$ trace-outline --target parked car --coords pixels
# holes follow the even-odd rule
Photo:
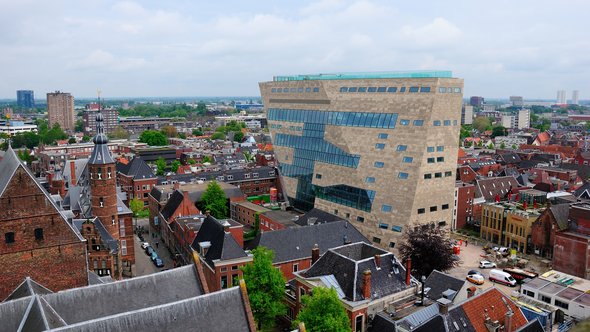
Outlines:
[[[496,269],[492,269],[490,272],[489,279],[494,282],[501,283],[509,286],[512,287],[516,286],[517,283],[515,279],[508,273],[501,270]]]
[[[498,266],[494,263],[486,260],[483,260],[479,262],[479,268],[485,269],[486,268],[495,268]]]
[[[150,246],[149,246],[145,248],[145,253],[149,256],[150,256],[156,251]]]
[[[466,277],[466,280],[474,284],[478,285],[482,285],[484,282],[485,281],[484,277],[480,274],[471,274]]]
[[[476,270],[471,270],[466,274],[470,275],[474,275],[475,274],[480,275],[484,276],[483,275],[480,271]]]
[[[157,258],[152,262],[154,263],[156,267],[163,267],[164,265],[163,261],[161,260],[163,259]]]
[[[150,246],[151,245],[147,242],[142,242],[141,244],[141,248],[145,250],[146,248]]]
[[[157,259],[159,259],[159,258],[158,254],[154,251],[153,251],[150,257],[151,260],[154,261]]]

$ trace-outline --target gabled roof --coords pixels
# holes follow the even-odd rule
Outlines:
[[[514,164],[519,163],[522,161],[520,157],[515,153],[506,153],[502,154],[499,154],[498,159],[501,162],[505,164]]]
[[[53,292],[33,280],[29,277],[26,277],[25,280],[3,301],[9,301],[33,295],[40,295],[52,293]]]
[[[329,222],[345,220],[338,216],[324,211],[316,208],[314,208],[301,216],[294,222],[297,224],[303,226],[311,225],[312,224]]]
[[[551,205],[549,209],[553,215],[560,230],[564,230],[568,228],[568,224],[570,205],[566,203],[567,204],[563,204]]]
[[[116,165],[116,170],[121,173],[128,176],[132,177],[134,179],[145,179],[156,178],[152,170],[146,162],[140,157],[137,156],[130,161],[130,162],[126,164],[119,162]]]
[[[162,209],[161,213],[163,218],[167,221],[169,221],[170,217],[174,214],[177,209],[182,203],[184,199],[184,197],[183,193],[178,190],[175,190],[170,197],[165,205]]]
[[[263,246],[274,251],[275,254],[273,263],[279,263],[311,257],[311,250],[317,244],[320,250],[321,255],[330,249],[341,246],[347,243],[352,243],[361,242],[370,243],[370,241],[356,229],[353,225],[343,220],[307,226],[296,227],[273,231],[260,233],[256,238],[249,246],[250,250],[258,246]]]
[[[76,229],[80,232],[84,226],[84,223],[91,222],[99,233],[103,244],[107,246],[112,252],[116,253],[118,250],[118,241],[112,237],[112,236],[106,229],[103,223],[98,217],[96,217],[89,219],[74,219],[72,222]]]
[[[590,199],[590,181],[586,181],[584,184],[577,189],[576,189],[574,193],[577,198]]]
[[[505,316],[508,310],[513,311],[512,324],[512,331],[515,331],[519,328],[527,324],[527,321],[520,309],[510,298],[502,293],[496,288],[492,287],[473,297],[468,299],[460,305],[465,312],[471,323],[474,327],[476,331],[487,331],[485,324],[485,316],[489,317],[491,321],[498,321],[503,325],[505,320]]]
[[[461,289],[465,283],[465,280],[459,279],[447,274],[441,272],[436,270],[433,270],[426,280],[425,283],[425,288],[430,288],[427,292],[425,291],[426,296],[432,300],[436,300],[442,297],[444,292],[450,289],[458,293]],[[449,300],[453,301],[454,295],[453,298],[449,298]]]
[[[238,244],[230,233],[225,231],[223,223],[228,221],[219,221],[211,216],[207,216],[204,221],[191,245],[192,248],[205,258],[205,260],[210,266],[214,265],[214,260],[226,260],[249,257],[246,253]],[[205,254],[202,252],[200,243],[209,242],[210,246]]]
[[[494,201],[497,195],[502,199],[506,196],[511,189],[516,189],[519,185],[515,178],[511,176],[507,176],[503,177],[499,177],[480,179],[476,180],[476,197],[482,197],[489,202]]]

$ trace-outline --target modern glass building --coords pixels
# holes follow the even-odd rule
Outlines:
[[[453,77],[450,71],[422,71],[416,72],[341,73],[285,76],[275,76],[272,82],[259,83],[280,172],[290,204],[299,210],[308,210],[314,207],[336,214],[355,223],[367,237],[383,247],[393,248],[405,226],[411,223],[436,222],[442,224],[451,223],[457,153],[461,115],[463,81]]]
[[[17,105],[20,107],[29,108],[33,108],[35,107],[34,96],[34,91],[30,90],[17,90]]]

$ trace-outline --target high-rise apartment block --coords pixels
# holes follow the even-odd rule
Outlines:
[[[507,114],[503,114],[501,118],[501,125],[506,128],[525,129],[530,127],[530,109],[519,109],[516,113],[511,115]]]
[[[35,106],[34,95],[34,91],[32,90],[17,90],[17,106],[25,108],[34,108]]]
[[[73,132],[75,128],[74,98],[70,93],[63,93],[59,91],[51,93],[47,93],[47,106],[49,126],[52,127],[55,123],[59,123],[59,124],[63,130]]]
[[[474,96],[470,97],[470,105],[476,107],[482,107],[484,103],[484,97],[478,96]]]
[[[460,128],[463,80],[452,77],[451,72],[423,72],[356,73],[278,76],[271,82],[259,83],[285,191],[291,205],[298,209],[307,210],[316,207],[350,220],[370,239],[383,247],[394,247],[407,225],[435,222],[440,225],[451,224],[454,194],[457,145]]]
[[[466,124],[469,125],[473,123],[473,117],[474,115],[473,110],[473,106],[469,105],[463,105],[462,109],[461,118],[461,124],[464,125]]]
[[[556,104],[563,105],[564,105],[567,103],[566,92],[565,90],[558,90],[557,93],[557,97]]]
[[[572,93],[572,104],[575,105],[579,105],[579,91],[577,90],[573,90]]]
[[[100,111],[102,113],[104,121],[104,132],[109,134],[118,126],[119,122],[119,114],[118,110],[114,109],[104,109]],[[91,136],[96,134],[96,117],[99,112],[98,110],[85,110],[82,115],[82,119],[84,124],[84,134]]]
[[[524,105],[524,101],[522,96],[510,96],[509,99],[512,106],[521,107]]]

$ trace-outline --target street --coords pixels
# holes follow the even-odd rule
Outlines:
[[[155,273],[167,269],[173,268],[174,266],[173,262],[170,257],[170,254],[166,247],[160,242],[161,240],[159,236],[154,238],[151,234],[145,233],[143,234],[145,242],[148,242],[157,253],[159,258],[163,260],[164,266],[160,268],[156,267],[149,257],[141,247],[141,242],[136,233],[134,237],[134,246],[136,255],[135,270],[134,276],[140,276]],[[137,219],[137,225],[148,228],[148,219]],[[156,248],[155,242],[158,240],[159,244]]]

